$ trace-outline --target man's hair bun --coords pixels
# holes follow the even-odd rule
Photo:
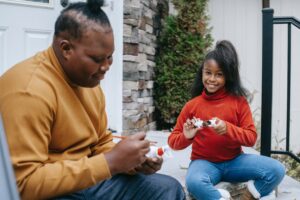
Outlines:
[[[102,6],[104,5],[105,1],[106,0],[87,0],[87,4],[89,8],[92,12],[96,13],[100,11]]]

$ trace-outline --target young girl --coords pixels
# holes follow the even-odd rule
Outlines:
[[[257,136],[250,109],[246,99],[247,95],[247,91],[242,87],[239,74],[238,57],[235,49],[229,41],[221,41],[216,44],[216,48],[207,54],[202,64],[196,77],[192,92],[192,98],[183,108],[177,120],[176,126],[168,139],[169,146],[176,150],[183,149],[192,144],[191,162],[187,173],[186,180],[187,189],[196,199],[205,200],[226,200],[231,198],[227,190],[218,190],[213,186],[222,181],[229,182],[244,182],[248,181],[247,186],[242,198],[243,200],[250,199],[257,199],[268,200],[275,199],[274,188],[280,183],[284,176],[285,170],[282,164],[276,160],[268,157],[257,155],[243,153],[241,146],[247,146],[251,147],[255,144]],[[214,119],[216,125],[210,126],[195,126],[195,119],[206,120]]]

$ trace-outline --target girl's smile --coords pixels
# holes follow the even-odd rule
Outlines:
[[[203,69],[202,78],[203,83],[204,87],[208,93],[214,93],[221,89],[225,86],[225,77],[222,71],[217,62],[213,59],[208,59],[210,60],[205,61]]]

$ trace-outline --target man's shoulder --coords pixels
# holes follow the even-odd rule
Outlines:
[[[56,80],[52,78],[55,76],[49,69],[48,70],[46,65],[49,65],[46,59],[41,57],[43,52],[41,52],[32,57],[31,57],[15,65],[3,74],[0,79],[0,90],[2,94],[16,92],[22,92],[38,94],[40,93],[42,94],[51,92],[54,88],[52,84]]]

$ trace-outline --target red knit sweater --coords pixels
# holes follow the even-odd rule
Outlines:
[[[257,136],[250,109],[248,104],[245,98],[231,95],[224,90],[220,90],[214,94],[208,96],[205,92],[186,103],[179,116],[175,127],[168,139],[168,143],[172,149],[179,150],[183,149],[192,144],[192,149],[191,160],[200,159],[204,159],[213,162],[220,162],[232,159],[234,158],[242,152],[241,146],[252,146],[255,144]],[[227,134],[219,135],[210,127],[206,127],[199,131],[193,139],[186,139],[183,133],[183,125],[188,118],[191,119],[194,117],[199,118],[202,120],[208,120],[214,117],[217,117],[225,121],[227,128]]]

